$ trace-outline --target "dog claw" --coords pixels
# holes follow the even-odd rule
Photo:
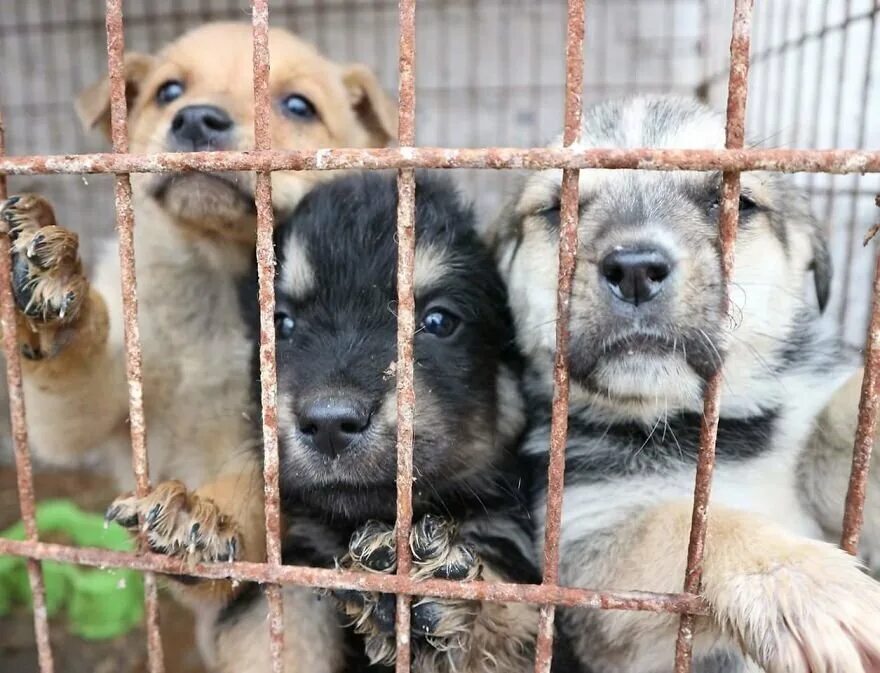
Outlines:
[[[154,526],[160,515],[162,508],[160,504],[155,504],[148,512],[146,516],[146,523],[151,530]]]

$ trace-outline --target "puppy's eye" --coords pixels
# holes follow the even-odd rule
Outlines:
[[[757,205],[753,200],[746,196],[741,194],[739,198],[739,208],[740,214],[750,214],[754,212],[758,209]]]
[[[447,338],[453,335],[457,330],[460,323],[460,318],[443,308],[430,308],[425,313],[421,322],[421,329],[425,332],[439,338]]]
[[[170,80],[163,83],[158,89],[155,96],[156,100],[159,105],[167,105],[183,95],[185,89],[183,83],[177,80]]]
[[[282,106],[285,113],[292,118],[309,121],[315,119],[317,115],[316,109],[309,99],[299,94],[292,94],[283,99]]]
[[[546,222],[548,227],[553,230],[557,230],[560,228],[561,220],[561,204],[557,203],[556,204],[549,206],[538,213]]]
[[[739,203],[738,207],[740,216],[748,216],[758,211],[760,207],[752,199],[745,195],[741,194],[739,198]],[[720,212],[720,198],[716,197],[710,204],[710,212],[716,215]]]
[[[292,337],[295,327],[295,320],[289,314],[282,312],[276,312],[274,315],[276,334],[278,338],[285,339],[289,339]]]

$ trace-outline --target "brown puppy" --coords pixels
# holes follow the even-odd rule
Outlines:
[[[247,446],[248,364],[249,348],[240,319],[234,282],[254,254],[255,211],[253,173],[193,173],[133,175],[140,336],[143,350],[144,391],[150,472],[154,484],[172,477],[182,480],[159,485],[149,502],[123,501],[140,512],[158,497],[177,503],[190,551],[203,560],[237,556],[258,561],[264,556],[259,468]],[[38,195],[22,195],[0,204],[0,217],[14,237],[15,294],[21,311],[19,330],[25,369],[25,389],[31,445],[39,458],[51,463],[82,464],[90,461],[115,475],[123,489],[132,487],[132,476],[118,255],[114,244],[105,250],[92,274],[81,267],[76,235],[58,225],[50,205]],[[247,24],[215,23],[191,31],[154,56],[130,53],[125,59],[131,152],[251,150],[254,140],[251,27]],[[271,140],[273,149],[384,146],[396,136],[396,110],[366,66],[335,64],[290,33],[274,28],[270,33]],[[278,211],[290,210],[324,173],[282,172],[272,175],[273,203]],[[109,133],[109,85],[106,79],[84,92],[76,104],[85,125]],[[243,526],[238,549],[232,549],[227,513]],[[224,594],[227,586],[213,583],[210,590]],[[204,584],[188,591],[205,598]],[[171,553],[177,540],[165,540]]]

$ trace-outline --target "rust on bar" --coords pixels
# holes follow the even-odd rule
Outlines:
[[[715,458],[715,450],[720,413],[722,374],[720,370],[710,378],[705,393],[703,415],[700,434],[700,447],[696,471],[693,510],[684,584],[684,592],[699,594],[708,517],[708,509]],[[754,0],[735,0],[730,48],[730,71],[728,87],[727,115],[725,148],[740,149],[744,146],[752,13]],[[740,187],[740,171],[723,171],[722,191],[720,205],[721,281],[723,290],[722,317],[729,313],[729,284],[733,273]],[[675,673],[687,673],[691,668],[695,615],[685,613],[681,618],[675,649]]]
[[[144,497],[150,490],[143,400],[142,361],[137,313],[137,288],[135,272],[134,218],[130,177],[126,172],[119,172],[115,180],[115,201],[120,265],[126,370],[129,398],[129,423],[137,494]],[[114,153],[126,154],[129,150],[128,142],[126,88],[124,56],[124,32],[122,0],[106,0],[107,55],[110,87],[111,135]],[[148,574],[145,578],[146,623],[148,664],[150,673],[164,673],[163,649],[158,625],[159,617],[158,595],[154,575]]]
[[[560,194],[561,218],[558,258],[558,282],[556,302],[556,348],[554,358],[554,373],[548,472],[548,482],[545,527],[542,585],[555,586],[558,582],[559,548],[568,422],[569,400],[568,346],[570,334],[570,306],[572,286],[575,273],[578,238],[579,170],[564,168]],[[585,0],[569,0],[567,18],[565,119],[562,145],[569,148],[580,138],[584,66]],[[541,607],[537,633],[535,667],[535,673],[549,673],[552,665],[555,606],[548,604]]]
[[[700,596],[685,594],[668,594],[634,591],[605,591],[566,587],[494,582],[465,582],[435,579],[416,581],[407,576],[376,574],[301,566],[273,565],[243,562],[192,565],[167,556],[148,553],[136,554],[31,541],[22,541],[0,538],[0,554],[10,554],[40,560],[50,560],[97,567],[114,567],[170,574],[182,574],[209,579],[235,579],[263,584],[279,584],[326,588],[413,594],[436,597],[497,602],[552,603],[563,606],[621,610],[635,610],[652,612],[708,614],[708,607]]]
[[[873,289],[872,310],[865,356],[865,365],[860,398],[857,429],[854,441],[851,476],[845,502],[845,511],[841,541],[841,547],[851,554],[857,554],[860,531],[863,521],[867,482],[877,424],[878,408],[878,381],[880,381],[880,258],[877,259]]]
[[[411,554],[409,542],[413,515],[412,500],[415,391],[413,378],[414,356],[415,309],[413,280],[415,257],[415,177],[413,169],[400,169],[398,173],[398,201],[396,230],[398,246],[397,277],[397,350],[396,381],[397,403],[396,548],[398,577],[408,578],[411,567]],[[411,149],[415,141],[415,0],[400,0],[398,16],[399,36],[399,58],[398,67],[399,83],[398,132],[400,146]],[[410,614],[411,596],[398,593],[396,600],[396,650],[395,669],[397,673],[408,673],[411,661]]]
[[[274,284],[275,260],[273,242],[274,218],[272,205],[271,174],[260,170],[256,175],[255,198],[257,218],[256,254],[258,269],[258,289],[260,312],[260,343],[259,350],[263,447],[263,472],[267,562],[271,565],[281,565],[281,526],[279,480],[279,460],[277,418],[277,389],[274,314],[275,307]],[[268,0],[252,0],[253,51],[254,121],[255,146],[258,151],[271,150],[271,109],[270,92],[269,13]],[[264,587],[269,611],[269,641],[273,673],[283,673],[283,652],[284,644],[282,588],[276,584]]]
[[[24,394],[23,395],[21,361],[17,333],[17,313],[12,288],[12,275],[9,232],[4,223],[0,223],[3,227],[0,233],[0,308],[0,329],[2,333],[9,401],[10,420],[20,511],[27,541],[36,543],[38,539],[35,510],[35,496],[26,422]],[[33,603],[35,636],[40,673],[51,673],[55,670],[51,647],[42,566],[38,560],[29,558],[26,565]],[[0,109],[0,157],[5,155],[5,129],[2,111]],[[6,176],[0,172],[0,203],[7,198]]]
[[[145,155],[97,153],[91,154],[15,156],[0,158],[0,172],[12,175],[119,173],[154,173],[203,170],[223,172],[249,170],[259,171],[428,168],[445,169],[464,168],[541,170],[551,168],[587,169],[592,168],[674,171],[760,171],[848,174],[880,173],[880,150],[738,149],[650,149],[512,148],[477,148],[400,147],[371,149],[272,150],[245,152],[206,152],[162,153]]]

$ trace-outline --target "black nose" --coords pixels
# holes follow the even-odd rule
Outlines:
[[[228,144],[234,123],[230,116],[221,108],[210,105],[191,105],[180,109],[173,118],[171,125],[171,133],[175,146],[179,149],[190,151],[224,149]]]
[[[669,276],[672,270],[672,262],[665,253],[655,248],[620,248],[614,250],[603,258],[600,264],[600,272],[615,296],[624,301],[637,306],[653,299],[661,290],[664,282]]]
[[[330,457],[336,457],[348,448],[352,442],[367,430],[370,424],[371,415],[367,406],[354,399],[333,397],[321,397],[303,404],[299,412],[299,428],[308,443],[317,451]]]

